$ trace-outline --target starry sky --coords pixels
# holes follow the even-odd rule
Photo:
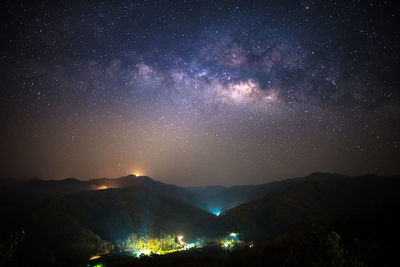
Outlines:
[[[2,3],[1,27],[0,76],[1,87],[0,110],[1,176],[29,177],[34,175],[46,179],[116,177],[138,172],[164,182],[182,185],[233,184],[253,184],[306,175],[314,171],[334,172],[352,175],[371,173],[386,175],[399,173],[400,141],[399,44],[399,10],[394,1],[200,1],[21,1],[9,0]]]

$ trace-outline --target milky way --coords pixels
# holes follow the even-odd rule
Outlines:
[[[2,9],[1,90],[1,148],[2,176],[37,176],[45,178],[77,177],[84,179],[102,176],[115,177],[138,172],[162,181],[186,185],[259,183],[304,175],[316,171],[336,172],[352,175],[371,173],[388,175],[400,172],[397,162],[400,157],[399,51],[400,35],[397,28],[399,9],[390,1],[80,1],[64,3],[41,1],[34,3],[7,0]]]

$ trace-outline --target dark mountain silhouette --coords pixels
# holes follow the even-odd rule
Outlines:
[[[372,175],[352,178],[341,176],[328,176],[323,179],[315,179],[323,174],[316,174],[303,179],[287,180],[288,183],[298,183],[283,190],[277,190],[259,199],[243,204],[228,211],[218,220],[222,230],[238,232],[250,239],[266,239],[286,232],[290,230],[302,229],[316,223],[331,221],[335,218],[339,220],[362,214],[366,215],[377,214],[382,209],[394,214],[395,208],[400,208],[400,197],[398,193],[400,189],[400,177],[396,176],[390,177],[380,177]]]
[[[152,189],[165,194],[180,198],[191,203],[196,203],[200,202],[195,195],[185,189],[185,188],[174,185],[167,184],[156,181],[146,176],[137,177],[134,175],[130,175],[118,178],[106,178],[92,179],[87,181],[83,181],[73,178],[69,178],[61,180],[50,180],[32,179],[16,183],[6,186],[0,186],[0,191],[1,195],[0,200],[0,205],[24,202],[43,199],[56,195],[65,194],[82,191],[88,191],[109,188],[124,188],[134,186],[151,187]]]
[[[144,185],[150,185],[159,187],[162,186],[167,185],[153,180],[147,176],[143,176],[137,177],[134,175],[129,175],[123,177],[112,179],[114,178],[101,178],[84,181],[73,178],[69,178],[61,180],[50,180],[32,179],[15,184],[13,184],[12,188],[27,192],[34,192],[43,194],[48,195],[52,195],[76,192],[79,191],[96,190],[102,186],[106,186],[109,188],[122,188],[130,186],[139,184]],[[168,186],[177,188],[177,186],[172,185],[168,185]]]
[[[291,187],[310,180],[338,180],[348,178],[347,176],[336,174],[320,173],[316,172],[308,176],[283,180],[269,183],[254,185],[247,185],[227,187],[221,186],[193,187],[189,187],[188,189],[197,195],[197,199],[201,200],[198,205],[206,209],[211,211],[216,209],[224,212],[237,206],[242,204],[262,197],[268,194],[279,192],[281,192]]]
[[[185,234],[186,238],[209,235],[206,229],[211,229],[216,217],[209,213],[180,199],[160,193],[157,189],[144,185],[148,182],[147,178],[143,184],[137,184],[126,188],[76,192],[69,194],[59,195],[42,200],[30,205],[26,205],[8,216],[8,228],[19,229],[23,229],[28,234],[21,250],[20,259],[27,259],[31,262],[32,255],[39,255],[43,258],[31,264],[35,265],[45,258],[58,263],[72,259],[87,259],[91,256],[111,250],[118,240],[123,240],[133,233],[138,233],[142,235]],[[25,261],[23,265],[29,264]]]
[[[186,188],[162,183],[147,177],[128,176],[115,179],[102,178],[83,181],[71,178],[59,181],[46,181],[34,179],[0,187],[1,212],[3,218],[0,229],[0,244],[4,244],[11,234],[24,229],[25,237],[18,250],[17,257],[17,265],[72,264],[76,261],[85,260],[90,256],[112,251],[118,243],[132,233],[143,235],[184,234],[187,241],[199,237],[219,238],[230,232],[238,232],[241,239],[247,241],[264,242],[293,231],[310,229],[313,224],[325,224],[352,238],[368,237],[375,236],[372,240],[381,246],[394,247],[389,238],[379,241],[380,236],[397,236],[399,221],[396,216],[400,206],[398,194],[400,187],[400,176],[382,177],[370,175],[358,177],[350,177],[337,174],[314,173],[308,176],[264,184],[227,187],[219,186]],[[225,211],[218,217],[206,212],[212,208],[218,208]],[[97,190],[105,187],[109,189]]]
[[[73,178],[69,178],[61,180],[42,180],[37,178],[24,181],[18,183],[14,182],[8,186],[0,186],[0,191],[2,195],[0,198],[0,204],[4,202],[8,203],[13,202],[31,201],[33,199],[42,199],[51,196],[81,191],[97,190],[100,188],[123,188],[135,185],[150,187],[154,190],[186,201],[209,211],[217,209],[223,212],[239,205],[259,198],[267,194],[282,191],[290,187],[308,180],[317,180],[342,179],[348,177],[338,174],[314,173],[309,176],[256,185],[246,185],[226,187],[224,186],[184,187],[162,183],[145,176],[136,177],[135,175],[130,175],[118,178],[100,178],[83,181]]]
[[[9,186],[16,184],[19,181],[15,178],[11,177],[1,177],[0,180],[0,187]]]

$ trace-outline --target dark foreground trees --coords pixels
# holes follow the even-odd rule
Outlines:
[[[342,267],[381,266],[395,266],[395,259],[379,250],[379,246],[371,241],[361,239],[345,240],[336,232],[322,226],[315,226],[311,229],[306,231],[299,231],[288,233],[271,240],[251,246],[248,244],[229,250],[216,246],[207,247],[199,249],[195,249],[164,255],[155,255],[143,257],[138,259],[127,256],[122,256],[118,255],[101,258],[93,262],[89,262],[89,266],[95,266],[100,263],[104,266],[195,266],[304,266]]]

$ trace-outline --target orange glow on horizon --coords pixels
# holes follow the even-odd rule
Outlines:
[[[132,170],[131,175],[135,175],[136,177],[140,177],[141,175],[141,173],[137,171],[133,171]]]
[[[98,187],[97,186],[96,190],[102,190],[110,188],[109,187],[105,185],[103,185]]]
[[[132,175],[136,177],[140,177],[144,175],[142,171],[142,169],[137,168],[133,168],[129,170],[128,170],[126,175],[131,175],[132,177]]]

